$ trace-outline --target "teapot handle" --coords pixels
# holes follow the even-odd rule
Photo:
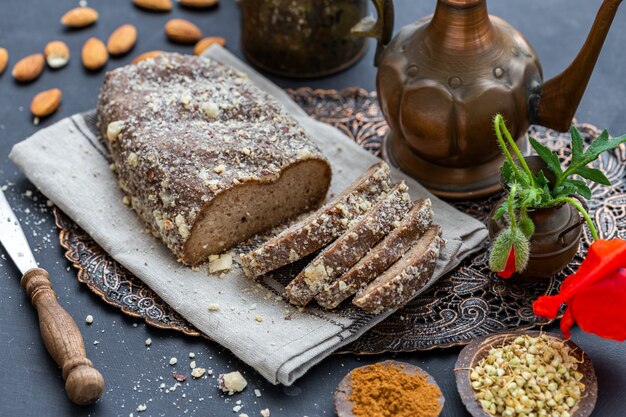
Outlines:
[[[383,51],[392,39],[394,23],[394,9],[393,0],[372,0],[375,6],[377,13],[377,19],[374,19],[370,16],[364,18],[352,28],[351,33],[356,36],[376,38],[378,42],[375,57],[375,66],[377,66],[380,62]]]

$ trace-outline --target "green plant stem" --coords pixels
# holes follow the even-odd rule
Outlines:
[[[570,197],[559,197],[549,202],[546,206],[553,206],[563,202],[571,204],[578,210],[583,217],[589,228],[591,233],[594,240],[598,240],[599,238],[597,230],[592,220],[587,212],[582,205],[577,199]]]
[[[494,126],[496,134],[497,139],[501,147],[506,158],[509,162],[512,168],[519,177],[518,168],[514,161],[506,143],[503,138],[501,128],[501,124],[505,126],[505,130],[506,128],[502,115],[496,114],[494,121]]]
[[[512,230],[513,229],[517,228],[517,221],[516,219],[514,206],[515,196],[517,192],[517,187],[514,183],[511,188],[510,193],[508,199],[509,200],[508,209],[509,219]]]
[[[513,151],[516,155],[522,167],[528,176],[531,182],[531,185],[534,186],[535,185],[534,181],[534,177],[527,164],[520,150],[517,146],[515,142],[510,133],[506,127],[505,121],[501,115],[497,115],[496,118],[498,123],[501,125],[505,135]]]

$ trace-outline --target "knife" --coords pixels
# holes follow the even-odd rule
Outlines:
[[[66,382],[65,387],[68,396],[75,404],[86,405],[95,402],[100,396],[104,388],[104,380],[99,371],[94,368],[92,362],[87,358],[83,339],[79,329],[75,322],[59,303],[53,290],[47,271],[38,267],[23,231],[3,192],[0,189],[0,242],[22,274],[21,284],[38,313],[41,334],[46,348],[55,361],[62,369],[62,375]]]

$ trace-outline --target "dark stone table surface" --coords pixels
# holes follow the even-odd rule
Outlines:
[[[76,407],[67,400],[59,370],[42,345],[36,315],[19,285],[19,272],[0,251],[0,416],[124,416],[236,416],[243,411],[250,416],[260,416],[260,409],[269,408],[272,416],[333,416],[332,392],[341,378],[353,367],[391,358],[412,362],[432,373],[447,397],[443,416],[467,416],[455,388],[453,368],[459,348],[420,353],[366,357],[347,355],[331,356],[290,387],[272,386],[227,351],[214,343],[148,327],[141,320],[129,318],[103,302],[75,279],[75,272],[63,257],[50,209],[46,207],[45,200],[7,158],[12,145],[63,117],[94,107],[104,71],[88,74],[80,64],[80,46],[90,35],[106,39],[116,26],[131,22],[139,28],[139,39],[135,51],[125,58],[109,61],[107,69],[126,64],[139,52],[156,49],[190,52],[191,48],[168,44],[161,27],[171,17],[185,17],[199,24],[206,34],[226,37],[230,50],[239,55],[239,16],[235,0],[226,0],[214,11],[195,12],[177,7],[169,14],[146,13],[133,7],[130,0],[88,0],[100,13],[100,21],[93,27],[78,31],[65,31],[58,22],[65,11],[77,5],[77,0],[1,0],[0,5],[0,46],[9,49],[12,64],[20,57],[42,50],[47,41],[59,38],[67,42],[73,55],[69,66],[59,71],[47,70],[37,82],[20,86],[11,79],[10,68],[0,78],[0,183],[21,220],[41,266],[49,270],[60,302],[77,321],[85,338],[88,355],[103,374],[107,385],[101,400],[91,407]],[[508,20],[525,34],[542,57],[546,78],[555,75],[569,63],[582,44],[601,0],[509,0],[490,3],[490,12]],[[626,9],[619,12],[577,115],[579,121],[589,122],[618,134],[626,133],[626,54]],[[599,339],[576,330],[572,338],[594,359],[599,382],[599,400],[594,417],[625,416],[624,401],[626,395],[626,349],[624,345]],[[195,352],[198,365],[219,372],[241,370],[250,384],[243,394],[228,398],[221,395],[215,387],[215,379],[188,381],[171,393],[159,388],[162,383],[173,386],[169,358],[178,357],[177,369],[188,369],[188,352]],[[354,68],[335,76],[313,80],[274,79],[283,87],[341,88],[355,86],[373,89],[375,74],[371,48],[368,55]],[[32,124],[28,108],[32,96],[40,90],[59,86],[64,92],[62,109],[37,127]],[[433,11],[436,1],[397,0],[397,28]],[[83,320],[89,314],[94,316],[94,323],[88,327]],[[239,413],[232,412],[238,399],[244,406]],[[140,414],[135,410],[143,403],[148,407]],[[153,341],[149,349],[143,344],[148,337]],[[255,397],[254,389],[260,389],[261,397]]]

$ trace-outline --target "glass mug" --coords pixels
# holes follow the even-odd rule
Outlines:
[[[242,37],[242,49],[247,59],[256,66],[270,73],[291,77],[317,77],[331,74],[347,68],[357,62],[363,55],[367,47],[366,39],[351,34],[351,28],[368,15],[368,0],[240,0]]]

